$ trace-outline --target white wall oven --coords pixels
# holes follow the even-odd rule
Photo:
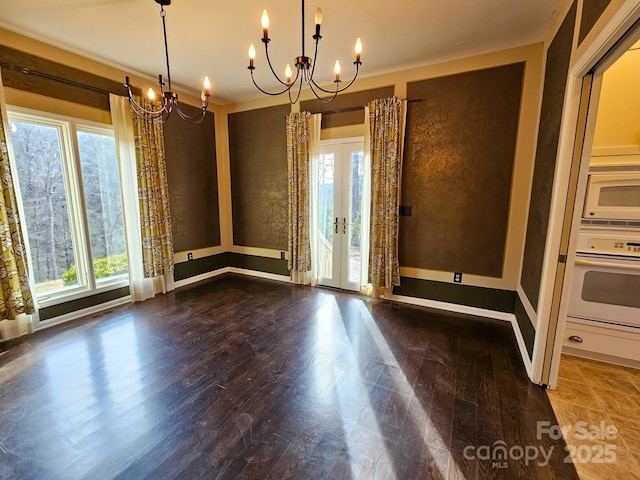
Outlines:
[[[571,296],[571,316],[615,324],[640,327],[640,231],[592,229],[580,232],[578,250],[576,258]]]
[[[627,228],[611,226],[625,223],[621,221],[613,221],[606,225],[583,225],[579,234],[569,307],[569,311],[565,332],[565,347],[633,361],[640,361],[640,222],[626,222]]]

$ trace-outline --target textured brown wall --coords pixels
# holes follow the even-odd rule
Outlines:
[[[319,100],[311,100],[301,102],[301,111],[308,111],[313,113],[335,112],[331,113],[322,114],[322,128],[324,129],[342,126],[364,124],[364,108],[356,110],[341,112],[334,111],[341,109],[355,107],[363,107],[371,101],[375,99],[386,98],[393,96],[394,92],[394,86],[388,86],[374,89],[339,95],[330,103],[325,103]]]
[[[582,14],[579,33],[579,45],[583,41],[609,4],[610,4],[611,0],[583,0],[582,10]]]
[[[233,228],[233,243],[236,245],[287,250],[287,220],[288,216],[287,185],[287,166],[285,117],[290,111],[290,105],[285,105],[230,114],[228,118],[231,173]]]
[[[408,84],[408,99],[422,98],[423,102],[409,102],[404,157],[401,205],[412,207],[412,217],[401,217],[400,232],[400,262],[403,266],[451,272],[455,271],[491,277],[501,277],[504,258],[512,176],[523,80],[524,62],[417,82]]]
[[[184,121],[174,112],[164,126],[166,158],[174,247],[177,252],[210,247],[220,245],[220,227],[214,120],[214,114],[208,111],[205,118],[200,124],[191,124]],[[186,114],[195,115],[198,109],[185,105]]]
[[[538,303],[550,209],[554,174],[556,163],[566,85],[576,18],[576,6],[574,2],[547,51],[545,75],[533,181],[527,227],[521,286],[535,310]]]
[[[127,92],[122,84],[102,77],[85,72],[4,46],[0,46],[0,60],[2,64],[2,74],[4,86],[97,108],[108,111],[110,110],[108,91],[123,96]],[[91,87],[95,90],[60,82],[46,77],[46,75],[57,77]],[[37,73],[24,74],[20,69],[27,69]],[[19,67],[15,69],[10,66]]]

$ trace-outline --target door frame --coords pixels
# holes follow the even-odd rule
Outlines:
[[[588,128],[589,115],[580,115],[580,105],[583,100],[583,88],[585,77],[598,66],[591,91],[591,100],[599,93],[599,79],[597,74],[612,58],[617,60],[616,52],[625,50],[634,43],[631,39],[640,29],[640,0],[626,1],[608,20],[606,24],[590,44],[572,49],[572,61],[568,75],[553,191],[538,307],[537,324],[532,364],[531,380],[552,389],[556,389],[562,349],[562,340],[568,308],[568,295],[561,294],[569,291],[573,274],[572,261],[575,257],[577,237],[573,234],[569,236],[566,270],[560,284],[556,285],[557,266],[562,252],[563,227],[567,215],[571,215],[577,202],[584,201],[584,192],[588,162],[582,162],[575,198],[571,201],[566,197],[570,187],[571,167],[582,160],[582,151],[590,152],[593,139],[593,128]],[[580,148],[575,148],[580,136],[583,140]],[[580,219],[574,218],[574,223]]]
[[[336,271],[336,264],[340,266],[340,278],[334,280],[333,284],[323,283],[318,274],[318,284],[335,288],[339,288],[352,291],[360,291],[360,284],[353,286],[352,282],[348,282],[348,276],[346,282],[343,283],[342,267],[344,267],[348,257],[348,249],[343,248],[346,243],[344,239],[344,234],[341,234],[341,253],[340,257],[336,262],[335,254],[333,260],[332,272]],[[324,146],[337,145],[344,146],[350,144],[358,144],[362,146],[362,151],[364,151],[364,136],[356,136],[354,137],[334,138],[330,139],[320,139],[320,151]],[[348,184],[347,179],[343,177],[340,187],[344,195],[344,187]],[[344,209],[343,201],[346,199],[342,198],[339,204],[342,209]],[[335,190],[334,193],[334,205],[336,204],[335,199]],[[314,208],[318,208],[318,205],[314,205]],[[339,228],[342,228],[341,223]]]

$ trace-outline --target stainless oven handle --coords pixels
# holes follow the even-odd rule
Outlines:
[[[635,270],[640,271],[640,263],[636,265],[623,261],[619,263],[614,263],[603,261],[595,261],[585,260],[579,257],[576,257],[575,264],[576,266],[599,267],[603,267],[607,268],[618,269]]]

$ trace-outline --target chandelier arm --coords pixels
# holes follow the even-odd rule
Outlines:
[[[290,84],[286,82],[281,80],[277,73],[275,71],[271,63],[268,51],[268,44],[269,43],[265,42],[265,52],[267,61],[272,73],[279,82],[284,85],[289,87],[290,89]],[[297,80],[299,73],[299,69],[297,69],[296,79],[291,83],[293,84]]]
[[[170,110],[168,110],[163,107],[163,109],[156,111],[150,111],[143,108],[136,103],[130,103],[131,108],[134,113],[139,117],[145,119],[154,120],[159,118],[166,113],[170,113]]]
[[[165,114],[160,117],[156,119],[153,120],[155,120],[160,124],[162,125],[168,120],[171,115],[172,111],[167,111]]]
[[[180,117],[184,120],[190,123],[196,124],[201,123],[204,119],[206,115],[206,106],[202,106],[200,112],[192,116],[187,115],[181,110],[180,106],[176,101],[175,105],[175,109]]]
[[[315,41],[315,48],[314,55],[311,67],[310,78],[310,84],[313,80],[313,76],[315,71],[316,62],[318,51],[318,44],[321,37],[318,36],[316,39],[314,35]]]
[[[360,64],[356,63],[356,71],[353,78],[351,80],[347,85],[343,87],[338,89],[338,93],[340,93],[344,91],[350,87],[355,81],[357,78],[359,71],[359,65]]]
[[[159,110],[149,110],[144,107],[136,101],[130,90],[128,97],[133,111],[140,117],[147,117],[153,119],[158,118],[166,112],[170,112],[170,108],[163,104]]]
[[[322,91],[326,93],[330,93],[332,96],[329,98],[322,98],[319,93],[314,89],[319,87],[314,83],[316,82],[311,82],[310,81],[309,86],[311,90],[314,94],[318,100],[324,103],[329,103],[333,101],[337,96],[338,92],[338,90],[332,91],[334,92],[328,91],[323,89]]]
[[[155,112],[150,112],[146,110],[139,108],[141,107],[136,106],[132,103],[130,105],[131,109],[139,118],[149,120],[155,120],[163,116],[165,113],[170,112],[167,110],[162,110]]]
[[[291,87],[288,92],[289,100],[291,104],[296,104],[298,101],[300,97],[302,89],[303,83],[303,78],[300,78],[298,90],[295,100],[292,99],[291,94]]]
[[[251,70],[251,77],[254,84],[258,90],[267,95],[274,96],[282,95],[283,94],[290,90],[293,84],[290,85],[286,84],[284,84],[288,86],[284,90],[275,93],[269,92],[261,88],[257,83],[254,77],[253,70]]]
[[[312,79],[311,82],[316,88],[325,93],[333,94],[335,92],[336,94],[344,91],[350,87],[355,81],[358,75],[359,71],[359,64],[358,62],[354,62],[356,65],[356,71],[353,77],[347,85],[341,88],[337,88],[336,90],[329,90],[325,89],[320,86]]]

